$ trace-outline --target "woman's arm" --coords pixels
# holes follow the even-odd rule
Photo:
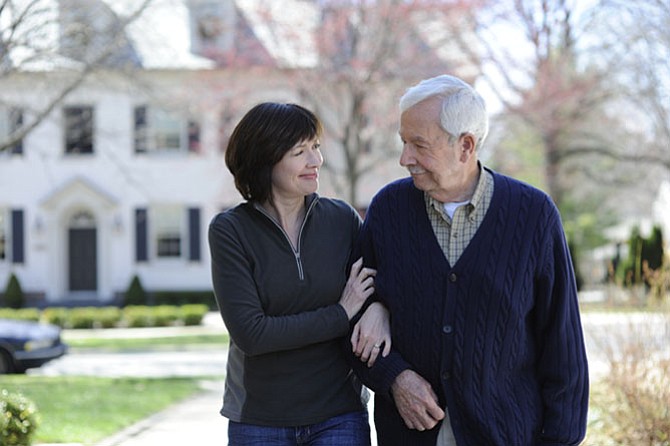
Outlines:
[[[212,262],[212,279],[217,303],[224,322],[235,344],[248,355],[256,355],[298,348],[334,339],[348,334],[350,314],[354,314],[361,308],[362,304],[372,292],[371,279],[372,270],[361,267],[350,277],[341,300],[344,304],[337,303],[309,311],[286,315],[270,316],[264,313],[252,273],[254,267],[240,242],[240,238],[232,224],[217,218],[209,227],[209,240]]]
[[[390,353],[391,349],[390,318],[389,312],[385,306],[379,302],[373,302],[365,311],[360,319],[355,325],[351,337],[351,344],[355,355],[359,357],[361,361],[367,362],[368,367],[372,367],[380,353],[385,357]]]

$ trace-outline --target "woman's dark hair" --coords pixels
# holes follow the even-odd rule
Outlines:
[[[246,200],[263,203],[271,198],[271,177],[272,169],[292,147],[303,141],[320,137],[322,133],[322,124],[312,112],[297,104],[261,103],[249,110],[235,128],[229,140],[225,156],[226,165],[234,177],[237,189]]]

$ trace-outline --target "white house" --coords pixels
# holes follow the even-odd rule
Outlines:
[[[147,290],[209,290],[211,280],[206,234],[209,221],[218,212],[241,201],[223,161],[222,146],[239,113],[230,116],[226,108],[235,100],[240,111],[262,100],[297,100],[284,74],[287,68],[301,69],[318,63],[313,40],[308,37],[318,30],[318,2],[293,0],[272,3],[270,14],[259,12],[260,0],[153,0],[137,18],[132,10],[144,2],[137,0],[25,0],[26,5],[39,5],[41,13],[23,24],[31,44],[10,49],[0,64],[0,142],[14,135],[14,131],[44,115],[25,135],[0,154],[0,294],[11,273],[15,273],[33,305],[111,303],[126,290],[133,276],[138,275]],[[213,56],[243,51],[250,64],[243,68],[227,66]],[[83,62],[94,59],[105,60],[81,79]],[[0,15],[3,37],[8,32],[12,11],[5,11]],[[380,184],[403,173],[399,170],[385,170],[387,178],[373,177]],[[270,61],[280,69],[269,70],[256,67],[258,61]],[[86,22],[100,32],[80,32],[78,26]],[[120,29],[113,42],[103,29]],[[320,192],[332,195],[325,179]]]

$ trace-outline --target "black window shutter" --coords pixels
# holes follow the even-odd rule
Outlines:
[[[20,130],[23,126],[23,113],[21,109],[12,109],[10,113],[10,132],[13,133]],[[23,140],[21,139],[11,147],[11,154],[23,154]]]
[[[188,121],[188,151],[194,153],[199,153],[201,149],[200,138],[200,124],[194,121]]]
[[[147,230],[148,226],[147,215],[147,208],[137,208],[135,211],[135,231],[136,237],[135,242],[135,256],[136,262],[148,261],[148,243]]]
[[[24,263],[25,259],[25,252],[24,248],[25,244],[24,229],[24,215],[23,210],[11,210],[11,228],[12,250],[12,258],[11,256],[12,263]]]
[[[147,106],[138,106],[134,108],[134,149],[135,153],[146,153],[147,149],[148,137],[147,133],[148,129],[147,120]]]
[[[188,211],[189,233],[189,260],[194,261],[200,261],[201,257],[200,240],[201,240],[200,221],[200,208],[189,208]]]

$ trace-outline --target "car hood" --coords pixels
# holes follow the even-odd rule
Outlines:
[[[61,329],[57,326],[50,324],[39,323],[24,321],[4,319],[0,319],[0,336],[7,338],[48,338],[59,337]]]

